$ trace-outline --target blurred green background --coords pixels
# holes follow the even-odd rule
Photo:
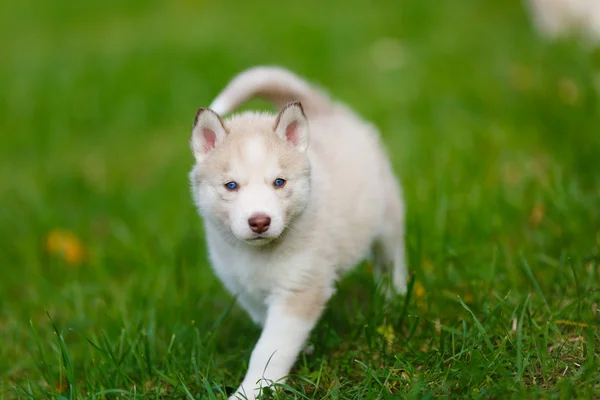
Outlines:
[[[230,78],[247,67],[263,64],[282,65],[319,84],[378,125],[404,188],[408,210],[408,246],[414,286],[407,303],[383,312],[376,294],[360,282],[371,277],[365,264],[341,284],[340,291],[313,337],[317,352],[294,369],[308,381],[291,380],[309,398],[384,398],[388,396],[463,396],[504,398],[527,394],[599,395],[598,358],[600,211],[600,54],[571,41],[545,42],[534,31],[525,8],[518,0],[289,2],[129,1],[29,1],[0,3],[0,373],[1,397],[87,396],[118,388],[126,396],[212,396],[224,387],[236,387],[258,332],[212,276],[205,254],[202,227],[190,198],[187,175],[193,161],[187,144],[196,108],[208,105]],[[470,352],[447,354],[459,342]],[[483,321],[482,331],[472,317]]]

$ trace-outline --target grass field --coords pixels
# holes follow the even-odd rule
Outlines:
[[[379,126],[404,188],[408,210],[408,246],[412,279],[410,295],[387,307],[371,283],[370,267],[364,263],[345,279],[313,334],[314,354],[300,358],[289,382],[291,389],[273,397],[306,399],[477,398],[600,398],[600,56],[569,42],[549,44],[538,39],[519,1],[467,0],[440,2],[417,0],[366,2],[289,2],[97,1],[66,0],[55,2],[1,2],[0,12],[0,399],[11,398],[222,398],[240,383],[259,332],[220,286],[207,263],[202,228],[189,193],[187,174],[193,162],[187,143],[196,107],[206,106],[236,72],[256,64],[282,64],[324,86]]]

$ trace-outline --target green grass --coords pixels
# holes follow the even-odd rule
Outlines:
[[[191,200],[186,176],[193,161],[187,142],[196,107],[206,106],[236,72],[255,64],[281,64],[319,83],[379,126],[404,188],[408,209],[408,241],[412,286],[409,296],[387,307],[377,293],[365,264],[339,284],[339,290],[311,338],[315,352],[299,359],[285,395],[297,399],[482,398],[600,398],[600,99],[598,94],[600,57],[570,42],[546,43],[537,38],[519,1],[469,0],[442,2],[416,0],[368,2],[213,2],[71,1],[54,2],[3,2],[0,6],[0,354],[0,398],[218,398],[238,385],[259,332],[220,286],[207,263],[202,227]],[[81,239],[86,261],[74,266],[44,248],[48,233],[66,229]]]

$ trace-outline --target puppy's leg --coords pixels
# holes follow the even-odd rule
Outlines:
[[[387,208],[386,219],[382,223],[379,235],[374,242],[372,250],[375,267],[375,277],[378,284],[384,276],[387,276],[385,290],[386,295],[389,299],[394,293],[401,294],[405,294],[407,287],[407,273],[405,249],[404,226],[404,208],[399,197],[391,198]]]
[[[230,399],[245,399],[254,400],[260,393],[260,388],[268,386],[275,382],[282,383],[289,373],[298,355],[302,349],[311,331],[317,322],[332,291],[327,288],[316,288],[312,287],[301,291],[279,293],[270,298],[265,325],[261,336],[252,353],[247,373],[241,385]]]
[[[256,325],[260,327],[264,327],[266,316],[266,307],[263,302],[260,302],[253,298],[245,294],[239,294],[237,297],[238,304],[246,311],[252,320]]]

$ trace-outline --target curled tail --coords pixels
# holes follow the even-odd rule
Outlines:
[[[265,66],[251,68],[242,72],[232,79],[211,104],[210,108],[219,114],[226,114],[233,111],[245,102],[256,97],[266,98],[280,108],[291,101],[300,101],[307,115],[312,116],[332,110],[332,102],[324,93],[293,73],[282,68]]]

